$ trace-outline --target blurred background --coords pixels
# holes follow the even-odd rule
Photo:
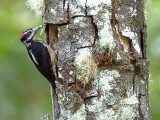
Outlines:
[[[48,81],[43,78],[37,70],[31,61],[26,50],[25,46],[21,43],[19,39],[21,34],[23,30],[27,29],[30,27],[36,27],[42,24],[42,20],[35,17],[31,11],[27,8],[25,4],[25,0],[0,0],[0,120],[38,120],[47,113],[51,114],[52,110],[51,106],[50,91],[49,85]],[[160,120],[160,33],[160,0],[152,0],[152,3],[148,6],[147,11],[148,15],[147,16],[148,34],[147,43],[148,45],[147,50],[148,58],[150,61],[150,71],[149,94],[150,101],[152,120]],[[44,38],[44,35],[40,37]]]
[[[25,5],[26,0],[0,0],[0,120],[38,120],[47,113],[52,114],[50,91],[49,83],[38,71],[32,62],[29,57],[26,49],[24,45],[20,41],[20,36],[22,32],[30,27],[36,27],[43,23],[40,17],[39,20]]]

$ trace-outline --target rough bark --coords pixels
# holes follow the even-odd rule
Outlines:
[[[57,56],[58,60],[57,65],[57,72],[58,79],[56,82],[57,87],[56,92],[58,98],[57,103],[59,104],[59,108],[54,108],[59,110],[61,113],[54,112],[54,116],[55,120],[120,120],[151,120],[150,114],[148,96],[148,67],[149,63],[146,56],[146,27],[144,15],[143,0],[95,0],[97,1],[89,0],[45,0],[45,10],[43,18],[44,22],[46,25],[47,44],[52,44],[53,49],[57,50]]]

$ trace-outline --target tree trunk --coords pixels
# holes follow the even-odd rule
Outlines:
[[[43,17],[44,22],[46,25],[46,30],[47,42],[52,45],[53,49],[57,51],[57,60],[58,58],[56,74],[58,78],[56,82],[57,87],[56,92],[58,99],[53,95],[54,117],[55,120],[126,120],[151,120],[150,113],[148,95],[148,69],[149,63],[146,57],[146,27],[144,15],[144,4],[143,0],[45,0],[45,11]]]

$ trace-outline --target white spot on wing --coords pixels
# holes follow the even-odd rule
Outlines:
[[[31,50],[29,52],[34,62],[38,65],[39,65],[39,64],[33,54]]]

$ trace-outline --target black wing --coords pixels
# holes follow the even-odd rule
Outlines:
[[[30,45],[29,47],[28,45],[28,49],[27,47],[29,55],[32,60],[37,68],[40,72],[52,85],[56,83],[53,82],[55,81],[55,77],[53,73],[52,67],[51,58],[48,51],[47,47],[42,44],[41,42],[32,41]]]

